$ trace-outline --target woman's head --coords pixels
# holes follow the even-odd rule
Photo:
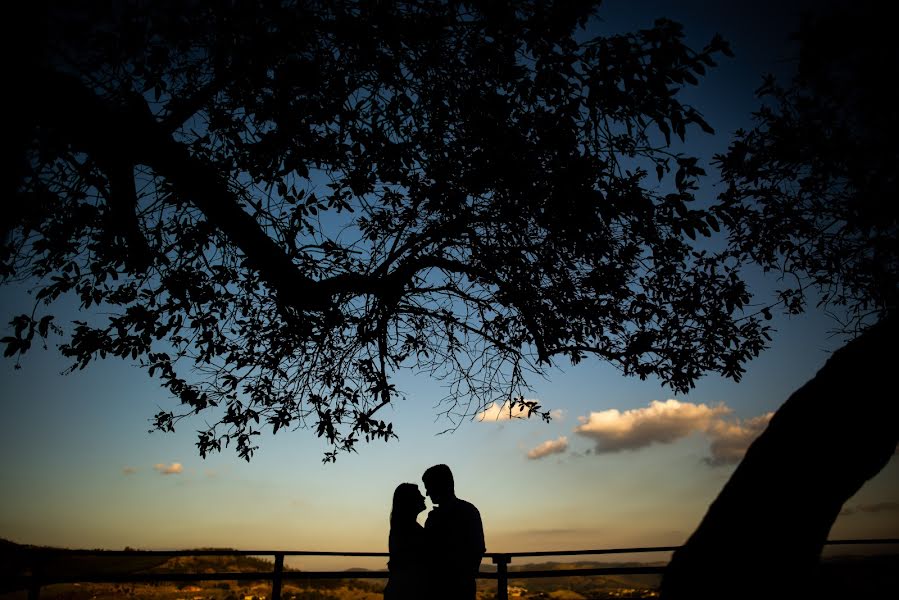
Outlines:
[[[426,508],[424,497],[420,492],[418,486],[412,483],[401,483],[396,487],[393,497],[393,501],[391,513],[391,523],[398,519],[409,518],[413,519]]]

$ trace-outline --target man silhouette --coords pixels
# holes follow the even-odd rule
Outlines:
[[[474,505],[455,496],[453,475],[447,465],[441,464],[428,468],[422,477],[426,492],[436,506],[429,512],[425,525],[425,533],[435,561],[435,575],[432,579],[440,584],[433,590],[438,598],[445,600],[474,600],[476,596],[476,578],[485,548],[483,528],[479,512]]]

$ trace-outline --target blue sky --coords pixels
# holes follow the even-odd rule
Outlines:
[[[0,399],[6,431],[0,442],[0,489],[0,536],[19,542],[71,547],[150,548],[222,547],[352,551],[385,551],[390,501],[394,487],[403,480],[419,483],[422,471],[433,463],[449,463],[456,475],[458,494],[481,508],[489,551],[518,551],[679,544],[686,539],[735,466],[727,461],[789,394],[815,373],[841,341],[828,334],[834,323],[818,312],[791,319],[776,317],[772,347],[752,363],[741,383],[706,376],[689,395],[674,395],[655,381],[624,378],[610,366],[593,360],[551,372],[546,380],[533,380],[535,398],[558,415],[552,422],[491,420],[465,422],[453,433],[437,435],[451,424],[436,418],[435,404],[444,396],[437,382],[403,373],[396,383],[408,395],[383,416],[394,421],[400,440],[374,443],[327,466],[320,464],[324,445],[307,430],[266,435],[250,465],[230,451],[201,460],[194,448],[196,427],[184,422],[175,434],[148,434],[149,420],[159,407],[174,406],[165,391],[132,364],[114,358],[67,376],[58,374],[68,366],[54,351],[32,350],[17,371],[12,360],[0,362]],[[737,58],[724,61],[689,97],[719,133],[689,147],[705,158],[726,147],[729,132],[749,124],[748,115],[756,105],[752,95],[763,71],[787,72],[789,48],[781,43],[794,20],[793,3],[767,3],[641,2],[607,1],[597,32],[647,26],[659,15],[682,21],[695,48],[719,31],[731,42]],[[899,467],[895,459],[847,504],[830,537],[899,537]],[[31,310],[22,287],[0,287],[0,307],[5,317]],[[296,563],[309,568],[353,565],[309,560]],[[775,284],[753,277],[758,291]],[[704,193],[715,194],[712,176]],[[556,451],[538,458],[540,447]]]

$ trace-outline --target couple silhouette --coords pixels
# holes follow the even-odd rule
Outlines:
[[[474,600],[476,596],[476,578],[485,548],[483,529],[479,512],[474,505],[455,496],[453,475],[448,466],[441,464],[428,468],[422,477],[426,492],[435,506],[429,513],[424,528],[416,521],[417,515],[426,509],[425,500],[417,485],[403,482],[395,489],[390,518],[389,551],[389,580],[384,592],[384,600],[405,600],[431,598],[442,600]]]

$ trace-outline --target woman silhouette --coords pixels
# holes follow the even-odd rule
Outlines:
[[[390,575],[384,594],[385,600],[419,600],[424,597],[425,539],[424,529],[415,519],[426,507],[424,497],[414,483],[402,483],[395,489],[390,517],[389,554],[388,568]]]

